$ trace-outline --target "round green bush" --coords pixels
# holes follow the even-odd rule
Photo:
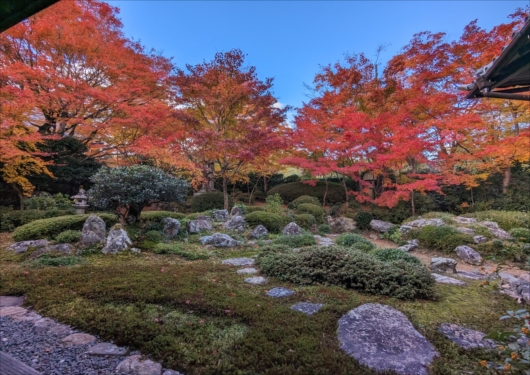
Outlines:
[[[286,203],[290,203],[300,196],[307,195],[316,197],[321,203],[326,190],[326,183],[318,180],[315,186],[310,185],[301,181],[299,182],[295,182],[279,185],[274,187],[267,192],[267,195],[273,195],[277,193],[281,196],[282,200]],[[345,202],[345,191],[343,186],[338,183],[328,182],[328,191],[326,195],[326,204],[332,205]]]
[[[295,215],[294,220],[300,227],[307,230],[311,228],[312,226],[316,224],[316,220],[314,216],[310,214],[301,214],[299,215]]]
[[[530,229],[526,228],[514,228],[509,231],[509,232],[515,239],[521,242],[528,243],[530,243]]]
[[[389,261],[403,260],[409,263],[413,264],[422,265],[421,261],[416,257],[409,254],[401,250],[397,249],[389,248],[391,249],[382,249],[378,250],[373,254],[380,260],[388,262]]]
[[[316,284],[333,285],[379,295],[386,295],[401,299],[428,298],[435,298],[435,281],[425,266],[409,263],[403,260],[397,260],[390,262],[382,261],[371,254],[338,246],[323,247],[319,246],[311,246],[294,251],[276,252],[264,250],[258,257],[257,263],[263,273],[272,277],[302,285],[312,285]]]
[[[325,224],[321,224],[320,226],[319,224],[318,231],[319,235],[323,236],[323,235],[331,233],[331,227],[329,225]]]
[[[365,244],[371,248],[369,249],[375,248],[375,245],[361,236],[353,233],[343,233],[337,237],[335,241],[337,245],[347,247],[351,247],[355,245],[356,244],[361,243]]]
[[[297,206],[296,211],[297,214],[310,214],[316,219],[317,223],[323,223],[324,221],[325,213],[324,209],[320,206],[309,203],[302,203]]]
[[[141,220],[147,222],[154,222],[158,223],[165,218],[169,217],[172,218],[180,220],[186,217],[186,215],[182,213],[177,212],[165,211],[147,211],[141,213]]]
[[[163,241],[164,240],[166,236],[162,232],[155,230],[149,230],[151,231],[147,231],[144,235],[147,240],[155,243],[159,243]]]
[[[373,219],[373,217],[371,213],[362,211],[355,215],[354,219],[356,223],[358,229],[363,230],[370,229],[370,223]]]
[[[411,231],[408,236],[416,237],[421,245],[436,250],[440,250],[451,254],[457,246],[470,244],[474,243],[473,237],[469,235],[458,232],[456,228],[444,225],[439,227],[433,226],[425,226],[416,231]]]
[[[288,208],[295,210],[301,204],[308,203],[313,204],[319,206],[321,206],[321,202],[316,197],[307,195],[302,195],[294,200],[288,204]]]
[[[58,234],[55,238],[55,242],[60,243],[74,243],[79,241],[81,237],[81,231],[77,230],[67,230]]]
[[[222,192],[218,191],[209,192],[194,196],[191,202],[192,212],[203,212],[209,210],[220,209],[224,209],[224,196]],[[229,195],[229,210],[233,205],[233,199]]]
[[[297,248],[301,247],[306,246],[316,245],[316,240],[312,233],[306,232],[299,235],[290,236],[286,235],[283,235],[273,240],[273,244],[280,245],[285,245],[291,248]]]
[[[284,219],[279,215],[263,211],[256,211],[250,213],[246,215],[245,220],[250,227],[254,227],[261,224],[266,227],[269,232],[274,233],[279,233],[283,227]]]
[[[366,242],[356,242],[358,243],[354,243],[351,247],[353,249],[360,250],[365,252],[369,252],[371,250],[375,247],[372,243]]]

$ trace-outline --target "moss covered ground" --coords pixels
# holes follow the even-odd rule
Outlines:
[[[436,331],[442,322],[459,324],[491,334],[511,327],[509,322],[498,321],[505,311],[517,309],[518,305],[508,297],[497,292],[495,282],[483,287],[478,280],[466,288],[436,284],[437,301],[416,300],[406,301],[360,293],[338,287],[311,286],[303,287],[271,279],[267,285],[256,286],[243,283],[244,276],[236,273],[236,268],[220,264],[223,258],[258,254],[259,247],[217,251],[209,260],[186,261],[175,255],[157,255],[149,252],[111,256],[91,255],[84,257],[86,264],[56,267],[35,267],[4,249],[11,241],[8,235],[0,235],[0,295],[26,295],[26,305],[44,315],[121,345],[126,345],[151,355],[168,367],[192,374],[376,374],[342,352],[336,337],[337,320],[349,310],[365,303],[374,302],[388,304],[402,311],[439,351],[440,357],[434,361],[431,374],[495,374],[479,365],[480,360],[495,360],[495,354],[477,350],[466,351],[457,347]],[[312,317],[290,310],[289,306],[300,301],[324,303],[324,308]],[[285,286],[297,291],[296,295],[282,299],[273,299],[265,295],[265,291],[275,286]]]

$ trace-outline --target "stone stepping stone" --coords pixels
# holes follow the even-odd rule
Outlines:
[[[254,259],[250,258],[243,257],[241,258],[232,258],[226,259],[222,261],[222,264],[228,265],[239,266],[246,266],[253,265],[254,263]]]
[[[338,321],[338,339],[343,350],[362,364],[378,371],[393,370],[400,374],[428,375],[427,369],[433,360],[438,354],[432,344],[427,341],[413,326],[403,313],[389,306],[380,304],[365,304],[351,310]]]
[[[33,327],[37,332],[45,332],[56,326],[56,321],[55,323],[52,319],[46,318],[42,318],[35,321]]]
[[[261,285],[266,284],[268,280],[264,277],[259,276],[255,276],[255,277],[246,278],[245,281],[247,283],[255,285]]]
[[[122,356],[127,354],[128,350],[124,348],[121,348],[113,344],[109,343],[100,343],[88,349],[85,353],[89,355],[100,356]]]
[[[437,283],[449,284],[452,285],[464,286],[468,285],[464,282],[447,276],[439,275],[441,274],[432,273],[432,275]]]
[[[258,270],[254,268],[244,268],[237,270],[238,275],[239,274],[254,274],[258,272]]]
[[[39,372],[38,372],[24,363],[20,361],[6,353],[0,351],[0,370],[2,370],[2,374],[7,375],[43,375]]]
[[[68,336],[61,340],[62,342],[74,345],[82,345],[90,343],[96,340],[97,339],[93,336],[88,334],[82,333],[76,333]]]
[[[162,368],[161,364],[154,362],[150,360],[141,360],[141,355],[133,355],[128,357],[118,364],[116,371],[118,374],[137,375],[162,375]]]
[[[275,298],[285,297],[290,296],[296,293],[296,292],[287,288],[281,287],[277,287],[272,289],[265,293],[269,296]]]
[[[17,306],[21,306],[23,304],[24,298],[23,296],[0,296],[0,308],[5,307]]]
[[[447,338],[456,344],[465,349],[473,349],[477,348],[494,349],[499,345],[493,340],[489,339],[485,339],[486,334],[481,332],[469,329],[459,326],[455,324],[447,323],[443,323],[439,329],[439,332],[443,334]]]
[[[292,310],[301,312],[307,315],[311,315],[319,311],[323,306],[323,304],[319,304],[307,302],[301,302],[290,306]]]
[[[319,235],[314,235],[315,240],[316,240],[318,245],[323,246],[330,246],[334,245],[334,243],[333,239],[325,237],[323,237]]]
[[[72,330],[71,329],[69,326],[61,324],[57,324],[53,327],[51,328],[46,332],[50,335],[57,336],[66,336],[70,334]]]
[[[12,317],[16,316],[25,315],[28,311],[28,310],[19,306],[6,306],[8,307],[4,307],[0,308],[0,317],[4,317],[7,316]]]

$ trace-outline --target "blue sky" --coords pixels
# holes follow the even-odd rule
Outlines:
[[[107,1],[119,8],[126,36],[140,41],[145,47],[155,49],[167,57],[173,57],[174,64],[183,68],[186,63],[195,64],[212,59],[215,53],[237,48],[247,54],[247,64],[256,66],[260,78],[275,77],[273,92],[281,103],[297,107],[308,100],[304,83],[310,84],[321,66],[341,60],[346,53],[364,53],[372,59],[379,45],[387,46],[381,57],[383,64],[411,40],[413,34],[421,31],[446,32],[449,40],[458,39],[464,26],[476,18],[480,26],[487,29],[507,21],[506,17],[518,7],[525,7],[529,0],[477,1],[129,1]]]

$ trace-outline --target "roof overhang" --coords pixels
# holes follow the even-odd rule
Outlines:
[[[60,0],[0,0],[0,32],[2,32],[33,15],[59,1]]]

